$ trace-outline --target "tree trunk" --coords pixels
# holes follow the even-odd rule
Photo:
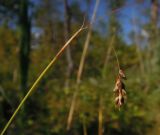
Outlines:
[[[158,18],[158,0],[151,0],[151,27],[152,25],[151,29],[152,33],[151,38],[150,55],[151,61],[152,71],[156,71],[158,69],[156,69],[158,58],[158,56],[159,52],[157,51],[158,45],[158,36],[157,38],[158,34],[157,28]]]
[[[151,5],[152,3],[151,8],[151,16],[152,22],[155,27],[157,26],[158,18],[158,0],[151,0]]]
[[[20,53],[19,51],[20,55],[20,71],[21,85],[21,89],[24,91],[26,91],[27,87],[28,74],[29,66],[29,62],[30,46],[30,21],[28,15],[28,1],[26,0],[22,0],[20,6],[19,24],[20,28]]]
[[[29,61],[30,49],[30,31],[31,27],[29,18],[28,13],[28,0],[21,0],[20,5],[19,23],[20,33],[20,50],[19,54],[20,62],[20,90],[21,88],[20,101],[26,93],[27,89],[28,75],[29,68],[29,64],[30,60]],[[21,133],[25,132],[25,125],[23,123],[25,119],[25,114],[27,114],[26,110],[25,112],[25,107],[23,107],[21,112],[20,115],[19,119],[17,120],[18,128],[18,132]]]
[[[66,42],[69,38],[69,34],[71,33],[71,13],[70,8],[68,4],[68,0],[64,0],[65,15],[64,28],[64,37]],[[69,78],[70,78],[73,67],[73,62],[71,54],[71,50],[69,46],[66,50],[66,58],[67,62],[68,66],[67,64],[66,74],[66,78],[65,87],[68,88],[69,86]]]

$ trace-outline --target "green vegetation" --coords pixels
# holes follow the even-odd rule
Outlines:
[[[160,43],[158,36],[160,32],[158,16],[158,0],[151,0],[148,7],[145,2],[139,1],[131,8],[136,8],[136,4],[145,8],[144,12],[140,10],[138,11],[140,18],[131,12],[129,19],[133,27],[129,34],[130,39],[123,40],[125,36],[124,31],[129,28],[123,25],[124,16],[122,10],[131,6],[125,0],[115,1],[108,1],[100,0],[95,17],[93,13],[96,3],[88,0],[83,2],[66,0],[62,1],[56,0],[52,1],[48,0],[30,0],[10,1],[2,0],[0,3],[0,94],[0,132],[1,132],[21,102],[22,108],[18,112],[10,125],[6,131],[7,135],[81,135],[159,135],[160,129],[160,88],[159,79],[160,73],[159,69],[160,65],[160,56],[159,52],[160,48]],[[127,78],[125,82],[126,87],[127,99],[123,106],[119,110],[115,105],[115,98],[113,90],[114,88],[119,69],[113,48],[115,49],[119,63]],[[55,63],[55,57],[62,47],[79,28],[83,22],[85,13],[85,24],[88,28],[73,40],[68,50],[63,50]],[[88,47],[86,51],[82,72],[79,78],[77,76],[86,40],[88,40]],[[67,131],[67,120],[73,100],[75,104],[70,127]],[[103,4],[106,4],[106,11],[107,20],[99,15]],[[26,101],[22,102],[23,97],[27,94],[29,89],[31,90]],[[142,16],[149,20],[144,23],[139,23]],[[72,98],[77,90],[76,101]],[[39,83],[35,82],[38,78],[42,80]],[[50,62],[50,66],[43,72]],[[34,92],[31,92],[35,86]],[[139,31],[143,31],[142,35]],[[129,45],[128,40],[131,40]]]

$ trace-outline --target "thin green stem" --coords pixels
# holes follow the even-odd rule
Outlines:
[[[15,111],[14,112],[10,119],[5,126],[2,131],[1,134],[2,135],[4,134],[11,123],[17,114],[20,109],[23,105],[27,99],[33,91],[34,89],[40,81],[42,78],[50,68],[55,62],[67,47],[71,42],[82,30],[87,29],[83,27],[85,26],[83,24],[80,29],[76,32],[74,34],[66,43],[60,50],[48,65],[43,71],[34,83],[28,92],[22,100]]]
[[[106,74],[106,68],[109,60],[110,54],[111,54],[114,43],[115,39],[115,34],[114,34],[111,39],[110,43],[107,49],[107,53],[105,59],[104,64],[101,75],[102,75],[103,80],[104,79]]]
[[[118,68],[120,71],[120,66],[117,54],[114,47],[112,47],[117,61]]]

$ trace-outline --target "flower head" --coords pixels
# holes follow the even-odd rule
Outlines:
[[[115,98],[115,105],[120,108],[124,103],[126,98],[125,84],[124,84],[122,80],[125,79],[126,79],[126,77],[123,71],[120,69],[118,75],[118,76],[116,80],[115,87],[113,91],[114,91],[116,97]]]

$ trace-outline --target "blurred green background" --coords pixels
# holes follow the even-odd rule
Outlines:
[[[28,99],[6,132],[7,135],[160,135],[160,44],[159,36],[160,34],[160,0],[61,0],[0,0],[0,131],[1,131],[13,113],[20,102],[39,75],[64,44],[82,24],[85,15],[85,24],[90,27],[84,31],[72,42],[70,47],[66,50],[47,74],[42,79],[32,94]],[[127,100],[120,110],[115,107],[113,90],[118,72],[118,69],[113,47],[115,48],[121,67],[124,71],[127,77],[125,82],[127,94]],[[77,87],[76,78],[84,46],[87,39],[89,40],[89,45],[85,59],[75,104],[75,109],[70,130],[66,130],[67,124],[67,120],[73,96]],[[96,4],[97,5],[96,17],[92,20],[93,12]],[[90,38],[86,38],[89,33]],[[91,19],[93,23],[90,26]]]

